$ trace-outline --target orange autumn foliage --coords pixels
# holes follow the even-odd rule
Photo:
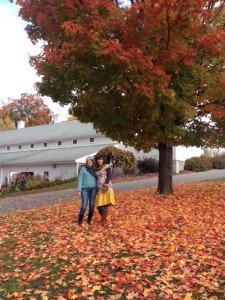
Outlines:
[[[224,221],[225,203],[225,182],[213,182],[175,185],[174,195],[166,196],[155,195],[154,189],[116,193],[117,206],[111,210],[108,226],[103,228],[99,224],[99,217],[96,211],[92,226],[85,225],[81,227],[77,225],[77,217],[80,205],[78,200],[27,211],[17,211],[12,213],[1,215],[0,223],[1,227],[0,238],[1,251],[0,256],[0,294],[6,299],[46,299],[93,299],[147,299],[156,300],[160,299],[179,300],[190,299],[213,300],[222,300],[225,293],[224,279],[225,273],[224,265],[225,261],[225,225]],[[8,282],[14,283],[9,287]]]

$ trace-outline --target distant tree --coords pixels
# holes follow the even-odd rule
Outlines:
[[[1,112],[1,108],[0,111],[0,131],[9,130],[15,129],[16,127],[14,122],[10,119],[8,115],[4,116]]]
[[[136,161],[135,157],[133,153],[129,151],[122,150],[112,146],[107,146],[99,151],[96,155],[96,157],[99,156],[103,155],[106,159],[106,162],[112,164],[113,174],[116,167],[127,168],[133,168],[135,165]]]
[[[36,95],[24,93],[25,94],[21,94],[21,98],[19,99],[15,99],[9,98],[7,103],[3,105],[2,110],[3,115],[8,115],[11,120],[12,120],[16,125],[19,120],[23,120],[25,123],[25,127],[29,127],[37,125],[48,124],[52,119],[51,112],[48,106],[44,103],[43,99]]]
[[[77,120],[77,117],[73,116],[68,116],[67,120],[70,121]]]

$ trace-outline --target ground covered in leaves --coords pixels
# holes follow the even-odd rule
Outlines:
[[[187,300],[196,299],[225,299],[225,182],[206,182],[208,183],[185,184],[176,185],[174,196],[164,196],[156,195],[154,189],[120,193],[116,194],[117,206],[111,210],[109,225],[103,228],[99,224],[99,218],[96,211],[92,226],[85,225],[80,227],[76,224],[80,201],[76,200],[68,204],[61,204],[49,206],[40,209],[10,213],[0,216],[0,299],[28,299],[32,300],[69,299],[95,299],[99,300],[110,299],[148,299],[152,300],[167,299],[183,299]]]

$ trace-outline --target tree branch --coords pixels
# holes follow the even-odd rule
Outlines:
[[[170,18],[168,5],[167,0],[164,2],[166,2],[166,6],[167,12],[166,12],[167,28],[167,38],[166,49],[169,50],[170,36],[171,31],[170,24]]]
[[[175,19],[172,25],[171,24],[171,28],[172,30],[173,26],[175,26],[176,23],[179,18],[179,16],[180,16],[183,9],[184,5],[186,1],[187,0],[184,0],[183,3],[182,3],[176,18]]]
[[[119,6],[118,0],[113,0],[111,1],[115,3],[118,8]]]
[[[219,3],[221,3],[219,7],[218,7],[216,12],[213,16],[211,20],[209,21],[209,25],[210,24],[215,21],[216,18],[222,13],[223,9],[225,6],[225,0],[224,0]],[[211,7],[210,11],[211,10],[215,7],[214,6],[216,1],[209,1],[212,2]]]
[[[213,8],[215,4],[215,0],[210,0],[212,1],[209,1],[207,6],[206,7],[207,10],[212,10],[212,8]]]

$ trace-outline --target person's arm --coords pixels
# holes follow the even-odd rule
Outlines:
[[[84,172],[84,168],[82,167],[79,174],[78,179],[78,185],[77,190],[79,195],[81,195],[82,184],[83,182]]]
[[[106,170],[106,177],[105,184],[108,184],[112,177],[111,167],[108,167]]]

